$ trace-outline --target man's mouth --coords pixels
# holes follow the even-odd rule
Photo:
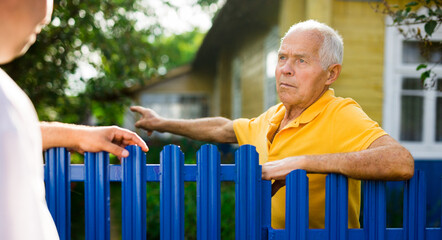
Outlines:
[[[281,82],[280,85],[280,87],[292,88],[296,87],[292,85],[285,82]]]

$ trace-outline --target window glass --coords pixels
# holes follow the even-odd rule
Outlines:
[[[402,96],[401,119],[400,140],[409,141],[422,141],[423,117],[423,96]]]
[[[434,139],[438,142],[442,142],[442,97],[438,97],[437,99],[436,108],[436,139]]]
[[[402,89],[407,90],[422,90],[423,88],[423,86],[421,80],[418,78],[404,78],[402,82]]]
[[[426,62],[433,63],[439,63],[442,59],[442,42],[436,41],[430,42],[429,46],[425,46],[426,51],[422,51],[424,48],[424,44],[416,41],[411,41],[407,40],[403,42],[402,54],[403,56],[403,63],[414,63],[418,64]]]
[[[196,95],[190,95],[168,94],[144,94],[141,98],[141,102],[142,106],[148,107],[152,109],[162,116],[169,118],[182,118],[186,119],[204,117],[208,116],[208,105],[206,96]]]

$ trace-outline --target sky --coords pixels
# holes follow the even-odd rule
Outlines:
[[[170,33],[179,34],[190,31],[194,28],[197,27],[206,32],[211,26],[211,19],[219,7],[222,6],[225,1],[221,1],[217,4],[213,4],[207,9],[203,10],[200,6],[195,4],[197,0],[170,0],[167,2],[174,7],[167,6],[164,0],[142,0],[141,5],[148,6],[155,10],[156,15],[158,16],[160,25]],[[136,17],[139,21],[136,27],[140,28],[147,27],[153,20],[146,16],[140,13]]]

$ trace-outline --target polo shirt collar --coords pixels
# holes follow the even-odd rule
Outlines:
[[[300,123],[301,124],[304,124],[309,122],[313,120],[325,107],[334,97],[334,91],[333,89],[329,89],[315,102],[304,111],[299,117],[295,119],[286,126],[287,127],[298,127]],[[285,107],[281,104],[274,116],[270,119],[269,123],[272,125],[277,125],[278,127],[284,117],[286,111]]]

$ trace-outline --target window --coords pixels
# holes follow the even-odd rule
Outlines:
[[[278,57],[278,51],[280,43],[279,31],[277,27],[273,27],[271,31],[265,42],[264,50],[266,55],[265,62],[265,67],[266,75],[264,79],[264,100],[263,107],[264,107],[263,111],[267,111],[270,107],[274,105],[278,102],[278,98],[276,90],[275,68],[276,68]]]
[[[203,95],[183,94],[156,94],[142,93],[140,101],[140,105],[144,107],[150,108],[163,117],[178,119],[188,119],[204,117],[208,117],[208,102],[207,97]],[[128,110],[125,115],[124,120],[124,127],[136,131],[134,126],[137,116],[132,112]],[[172,135],[168,133],[159,134],[155,132],[154,133],[156,137],[164,137],[166,138]],[[143,137],[147,137],[145,130],[138,133]]]
[[[200,95],[169,94],[143,94],[141,97],[141,105],[145,107],[151,108],[161,116],[168,118],[183,119],[189,119],[193,118],[206,117],[208,114],[208,110],[207,97]]]
[[[434,33],[431,39],[432,43],[428,51],[422,51],[421,43],[412,39],[405,39],[398,31],[395,27],[387,27],[386,31],[385,46],[384,93],[384,111],[383,118],[384,129],[396,139],[409,149],[415,158],[420,159],[436,159],[442,156],[442,45],[442,30],[440,29]],[[432,81],[427,81],[424,86],[420,79],[421,71],[416,71],[416,67],[422,63],[427,63],[430,67],[434,66],[433,70],[436,75]],[[419,26],[422,30],[424,26]]]

